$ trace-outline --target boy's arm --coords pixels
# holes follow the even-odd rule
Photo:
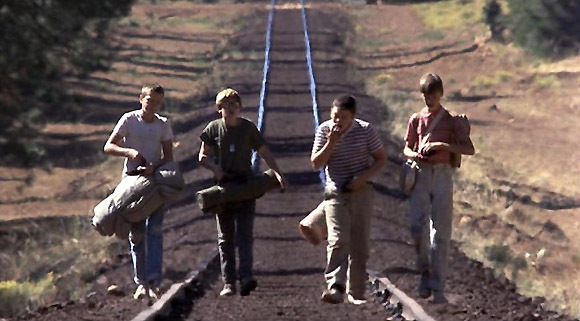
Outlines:
[[[274,171],[277,178],[280,184],[280,187],[282,191],[286,189],[288,185],[288,184],[285,178],[282,174],[278,166],[276,161],[265,144],[262,145],[262,146],[258,148],[258,154],[262,157],[269,167],[271,169]]]
[[[409,159],[416,160],[421,158],[421,154],[420,154],[419,150],[415,151],[415,148],[418,143],[418,135],[417,131],[419,116],[416,112],[409,118],[407,125],[406,133],[404,137],[405,145],[403,152],[403,155]]]
[[[347,188],[354,191],[360,188],[386,164],[387,155],[385,147],[381,147],[370,154],[373,159],[373,162],[369,168],[352,179],[347,186]]]
[[[202,141],[198,158],[199,162],[201,166],[208,169],[212,171],[218,182],[222,180],[224,176],[224,173],[220,166],[216,164],[210,159],[212,154],[213,154],[213,150],[211,146]]]
[[[134,161],[138,164],[142,164],[146,161],[142,154],[138,151],[134,149],[130,148],[121,147],[119,144],[123,137],[119,135],[115,134],[111,134],[110,136],[105,144],[103,149],[105,153],[110,155],[122,157],[126,157]]]
[[[415,160],[420,158],[420,156],[419,152],[415,152],[411,146],[409,146],[409,143],[406,143],[403,151],[403,155],[408,158],[411,159]]]

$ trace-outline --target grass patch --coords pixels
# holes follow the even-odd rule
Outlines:
[[[380,86],[384,85],[391,82],[393,77],[392,76],[390,73],[383,73],[376,75],[372,80],[375,85]]]
[[[429,30],[431,31],[427,31],[419,35],[418,39],[429,40],[441,40],[445,38],[446,36],[442,31],[438,30]]]
[[[461,0],[452,0],[448,1],[444,1],[431,3],[423,3],[414,5],[414,7],[417,12],[422,18],[425,24],[430,27],[436,29],[445,29],[454,28],[460,26],[472,26],[481,22],[482,18],[482,13],[485,2],[484,0],[463,1]]]
[[[18,282],[13,280],[0,282],[0,316],[8,317],[24,313],[27,309],[48,303],[44,298],[48,292],[54,292],[54,277],[52,273],[49,273],[43,278],[37,281],[30,281]]]
[[[546,75],[540,74],[535,76],[535,84],[538,88],[543,89],[556,89],[561,87],[561,85],[558,79],[555,75]]]
[[[513,79],[513,74],[507,71],[499,70],[494,73],[496,74],[490,76],[482,75],[479,76],[474,79],[471,85],[474,87],[485,88],[489,88],[499,84],[505,83]]]
[[[2,242],[9,249],[2,254],[10,260],[2,260],[0,277],[4,280],[0,283],[0,317],[10,317],[49,303],[66,301],[75,299],[81,296],[90,288],[90,284],[96,276],[98,267],[102,262],[126,251],[125,241],[113,238],[104,238],[92,229],[89,217],[54,217],[52,218],[42,218],[15,223],[3,227]]]

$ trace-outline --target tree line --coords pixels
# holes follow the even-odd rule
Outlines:
[[[96,70],[107,68],[111,60],[110,52],[107,48],[107,32],[111,19],[129,14],[133,0],[3,0],[0,5],[0,160],[2,164],[34,166],[43,161],[43,148],[34,142],[41,127],[48,120],[74,120],[78,113],[73,100],[63,91],[62,80],[66,77],[80,77]]]
[[[580,1],[576,0],[507,0],[507,10],[503,10],[498,0],[488,0],[484,9],[484,21],[489,25],[493,38],[503,40],[505,30],[509,33],[509,37],[518,45],[525,49],[530,54],[544,58],[560,58],[570,55],[578,55],[580,48]]]

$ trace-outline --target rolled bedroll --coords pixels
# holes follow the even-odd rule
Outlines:
[[[263,173],[251,177],[246,181],[242,183],[234,182],[221,183],[199,191],[196,194],[197,201],[200,208],[204,213],[211,212],[215,213],[219,212],[223,204],[238,202],[259,198],[267,192],[280,186],[273,170],[270,169]]]
[[[323,201],[312,211],[305,217],[300,221],[299,226],[299,230],[304,239],[310,243],[316,245],[323,241],[327,236],[327,228],[325,214],[325,202]]]

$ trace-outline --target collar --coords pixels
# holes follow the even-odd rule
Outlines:
[[[446,112],[446,110],[442,105],[441,108],[436,111],[432,112],[431,113],[427,107],[424,107],[424,108],[421,113],[422,114],[428,118],[431,119],[438,115],[441,112]]]
[[[343,136],[347,134],[351,131],[352,131],[353,127],[356,126],[361,126],[358,123],[356,118],[354,118],[351,124],[348,129],[341,134],[341,136]],[[334,121],[333,124],[334,126]]]

